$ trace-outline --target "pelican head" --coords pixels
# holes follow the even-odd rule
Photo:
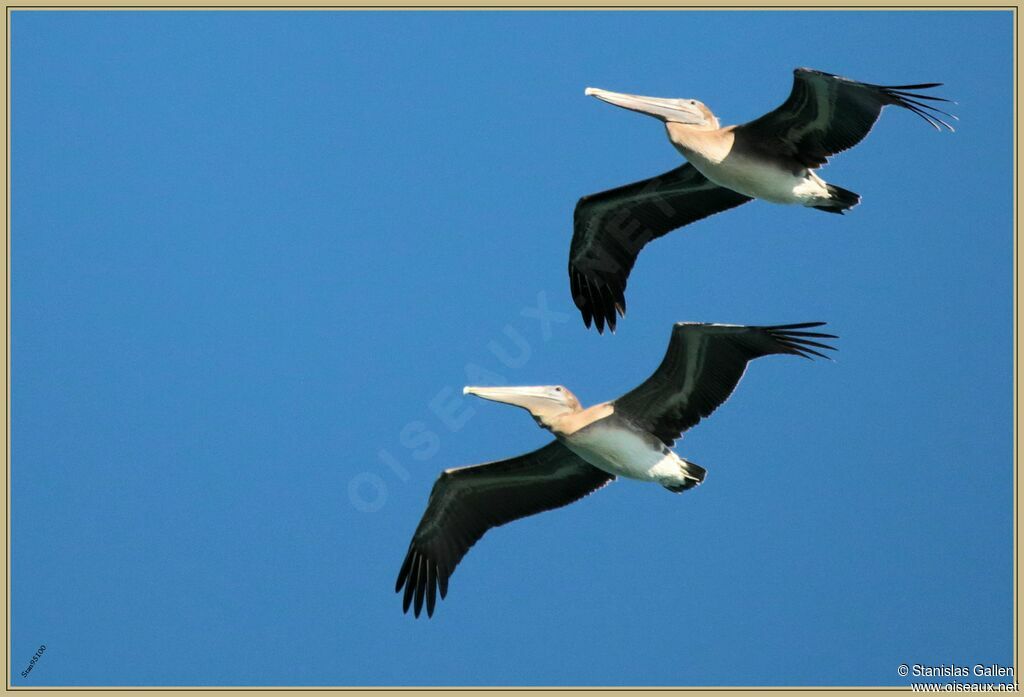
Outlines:
[[[541,426],[549,428],[555,418],[582,410],[580,402],[573,393],[563,386],[553,386],[482,387],[465,387],[462,394],[471,394],[492,401],[513,405],[527,410]]]
[[[701,102],[693,99],[660,98],[612,92],[600,89],[587,87],[584,95],[594,96],[603,101],[619,107],[656,117],[666,123],[676,123],[710,129],[717,129],[720,123],[708,107]]]

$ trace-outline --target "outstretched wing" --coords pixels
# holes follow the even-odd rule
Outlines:
[[[588,328],[593,320],[601,334],[606,324],[615,331],[616,314],[625,315],[624,294],[629,274],[641,249],[649,242],[677,228],[749,201],[750,197],[712,183],[689,163],[661,175],[607,191],[583,197],[577,203],[574,215],[574,228],[568,267],[572,296]]]
[[[735,136],[745,147],[767,150],[771,153],[790,157],[805,167],[815,168],[824,164],[829,156],[850,148],[860,142],[872,128],[884,106],[896,105],[914,112],[938,130],[954,128],[941,117],[957,118],[926,102],[949,102],[950,100],[919,93],[943,83],[927,83],[911,85],[885,86],[859,82],[816,70],[799,68],[794,71],[793,88],[787,100],[777,109],[734,129]]]
[[[438,588],[442,599],[446,596],[448,580],[469,548],[490,529],[527,516],[567,505],[593,492],[613,480],[614,476],[593,467],[555,440],[538,450],[506,460],[443,471],[433,487],[426,510],[414,534],[396,582],[396,593],[404,589],[403,608],[406,613],[413,602],[415,616],[419,616],[425,599],[428,617],[433,615]]]
[[[682,432],[692,427],[726,401],[740,380],[750,360],[772,354],[791,354],[809,358],[813,355],[827,357],[811,347],[834,350],[832,346],[813,340],[820,338],[838,338],[834,335],[802,330],[822,326],[823,322],[770,326],[752,326],[688,323],[676,324],[664,359],[656,371],[643,383],[614,402],[615,411],[655,435],[669,447]]]

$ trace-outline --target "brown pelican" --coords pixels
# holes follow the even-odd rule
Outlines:
[[[643,245],[679,227],[759,198],[776,203],[795,204],[839,214],[860,202],[857,194],[825,182],[813,171],[826,163],[828,157],[858,144],[869,132],[884,106],[897,105],[916,113],[937,129],[953,129],[941,116],[955,117],[919,100],[950,101],[917,92],[942,83],[890,86],[872,85],[805,68],[794,70],[794,85],[788,98],[779,108],[743,125],[722,127],[707,105],[695,100],[654,98],[587,88],[585,94],[617,106],[656,117],[664,122],[669,140],[689,162],[664,174],[580,199],[575,210],[569,265],[571,292],[588,328],[593,320],[600,333],[606,324],[614,332],[617,313],[624,316],[626,280]]]
[[[769,326],[679,323],[674,326],[666,355],[657,370],[642,384],[616,400],[584,408],[570,391],[562,386],[498,387],[465,387],[464,393],[526,409],[540,426],[554,434],[555,440],[538,450],[512,458],[474,466],[444,470],[433,486],[425,512],[414,534],[397,579],[396,592],[404,590],[403,607],[407,613],[411,603],[418,618],[425,600],[428,617],[433,615],[438,589],[442,599],[446,596],[449,578],[468,549],[492,527],[574,502],[611,482],[618,476],[656,483],[677,494],[703,482],[705,469],[676,455],[671,449],[675,440],[726,401],[740,380],[750,360],[772,354],[826,357],[815,348],[835,349],[814,339],[838,338],[833,335],[803,330],[821,326],[822,322]]]

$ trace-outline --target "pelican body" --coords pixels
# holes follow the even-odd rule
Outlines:
[[[688,163],[656,177],[581,198],[574,211],[574,232],[570,248],[569,273],[572,296],[587,327],[615,330],[617,317],[625,314],[625,288],[631,270],[643,246],[673,230],[756,199],[782,204],[794,204],[840,215],[859,203],[860,195],[824,181],[815,171],[831,156],[856,145],[868,134],[884,107],[891,104],[912,111],[937,129],[954,129],[942,117],[956,118],[927,102],[948,101],[922,92],[941,83],[892,86],[872,85],[805,68],[795,70],[793,88],[787,100],[775,110],[743,125],[722,126],[707,105],[694,99],[665,99],[587,88],[585,93],[610,104],[662,120],[670,142]]]
[[[702,174],[712,182],[748,196],[779,204],[794,204],[840,212],[857,203],[856,193],[845,197],[840,193],[844,190],[828,185],[814,171],[795,162],[787,163],[778,159],[771,159],[756,150],[746,150],[736,147],[735,127],[710,131],[669,123],[666,127],[670,140],[676,149]]]
[[[396,592],[403,592],[403,610],[413,607],[417,618],[425,604],[428,616],[432,616],[438,595],[446,597],[450,575],[471,546],[493,527],[577,501],[620,477],[658,484],[677,494],[703,483],[706,470],[672,451],[674,441],[727,400],[752,359],[773,354],[825,357],[814,348],[834,349],[818,340],[836,336],[807,330],[823,323],[812,323],[754,327],[734,325],[682,323],[675,325],[664,359],[651,377],[622,397],[586,408],[565,386],[466,387],[463,393],[528,410],[536,423],[556,436],[552,442],[530,453],[480,465],[445,470],[434,484],[426,509],[410,543],[396,582]]]
[[[527,409],[541,427],[552,432],[561,443],[589,464],[611,475],[658,483],[672,491],[680,492],[702,482],[706,473],[704,469],[681,458],[657,438],[616,412],[613,401],[602,403],[584,410],[575,396],[565,386],[539,386],[535,387],[466,387],[463,393]]]

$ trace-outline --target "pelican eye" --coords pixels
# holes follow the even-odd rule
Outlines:
[[[556,387],[555,390],[557,392],[562,392],[562,388],[560,387]]]

